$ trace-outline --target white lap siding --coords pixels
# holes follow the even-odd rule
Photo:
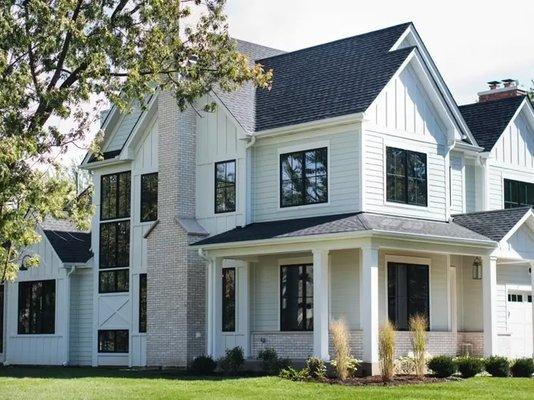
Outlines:
[[[92,361],[92,333],[93,301],[93,278],[91,269],[80,269],[71,275],[70,330],[69,352],[70,356],[69,365],[91,365]]]
[[[455,153],[451,153],[450,160],[450,169],[451,177],[450,175],[451,193],[450,197],[451,203],[451,213],[455,214],[464,212],[465,193],[464,176],[464,163],[462,154],[454,152]]]

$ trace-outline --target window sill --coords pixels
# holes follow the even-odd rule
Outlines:
[[[277,209],[279,212],[295,210],[300,210],[310,208],[310,209],[324,207],[328,207],[331,205],[329,200],[328,202],[320,203],[309,204],[294,206],[287,206],[283,207],[278,204],[278,208]]]
[[[384,201],[384,205],[388,207],[400,208],[403,209],[425,211],[429,211],[429,207],[428,205],[424,206],[415,205],[397,202],[393,202],[389,201],[385,200],[387,201]]]
[[[12,335],[8,336],[12,339],[27,338],[59,338],[57,339],[63,338],[63,335],[59,334],[14,334],[16,335]]]

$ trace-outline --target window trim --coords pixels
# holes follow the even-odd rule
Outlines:
[[[111,269],[100,269],[98,272],[98,277],[97,275],[98,283],[98,291],[99,295],[108,295],[113,294],[128,293],[130,290],[131,286],[130,269],[128,268],[113,268]],[[100,274],[103,273],[117,273],[122,272],[127,270],[128,274],[128,289],[117,290],[109,291],[102,291],[100,278]]]
[[[126,355],[130,353],[130,333],[128,329],[99,329],[97,332],[97,354],[113,354]],[[122,351],[100,351],[100,336],[101,332],[108,332],[106,331],[111,331],[115,332],[119,331],[123,331],[127,332],[128,348],[126,352]]]
[[[534,188],[534,183],[523,180],[519,180],[514,177],[510,178],[505,176],[502,179],[502,208],[505,209],[510,209],[522,207],[527,207],[529,206],[534,207],[534,204],[530,205],[530,204],[519,203],[515,206],[506,208],[506,204],[511,202],[506,200],[506,182],[515,182],[521,184],[528,185],[532,185]]]
[[[331,184],[330,186],[331,178],[331,156],[330,145],[329,141],[321,141],[323,142],[318,142],[282,148],[279,148],[277,152],[277,163],[278,167],[277,171],[278,175],[278,187],[277,210],[280,211],[299,209],[303,208],[322,207],[329,206],[330,204]],[[319,150],[325,149],[327,153],[326,160],[327,164],[326,173],[327,182],[326,187],[327,192],[326,201],[314,203],[294,205],[288,205],[286,206],[282,205],[282,156],[295,153],[302,153]]]
[[[386,254],[384,263],[385,271],[384,293],[383,299],[385,306],[385,315],[389,317],[388,296],[388,264],[391,263],[412,264],[417,265],[428,265],[429,293],[429,331],[433,331],[433,316],[432,309],[433,305],[432,298],[433,291],[432,284],[432,258],[394,255]],[[447,297],[446,299],[449,305],[451,301],[451,295],[450,290],[447,290]]]
[[[103,222],[99,224],[98,249],[98,271],[102,270],[121,269],[130,268],[131,264],[131,235],[132,227],[130,219],[122,219],[120,220],[115,220]],[[105,266],[101,266],[101,254],[103,253],[102,248],[102,242],[101,238],[102,232],[102,227],[105,225],[118,224],[120,223],[128,223],[128,265]],[[115,236],[115,240],[116,244],[115,249],[118,255],[118,229],[116,229]]]
[[[131,218],[132,190],[132,177],[131,170],[122,171],[101,175],[100,178],[100,203],[98,212],[99,216],[99,221],[109,221],[116,220],[127,219]],[[107,218],[102,218],[103,195],[102,184],[103,178],[115,175],[118,176],[123,174],[130,174],[130,186],[129,201],[130,199],[129,206],[128,215],[124,216],[118,216]],[[116,206],[118,210],[119,198],[119,192],[117,189],[116,198]]]
[[[214,174],[213,178],[214,186],[213,201],[214,209],[213,207],[214,214],[226,214],[235,213],[237,210],[237,204],[238,194],[237,196],[238,183],[237,174],[238,176],[237,165],[237,159],[229,159],[227,160],[223,160],[214,162]],[[217,165],[231,163],[234,163],[235,172],[234,193],[235,197],[234,202],[234,206],[233,210],[221,211],[217,211]]]
[[[56,279],[39,279],[35,280],[29,280],[19,281],[17,284],[17,306],[16,310],[17,320],[16,328],[17,326],[16,334],[17,336],[30,337],[52,337],[57,335],[56,331],[57,325],[58,305],[57,296],[57,284]],[[51,332],[41,333],[21,332],[20,325],[20,307],[21,285],[26,284],[34,284],[40,282],[53,282],[54,302],[53,310],[54,314],[53,328]]]
[[[391,207],[405,208],[415,210],[428,209],[429,207],[429,153],[426,151],[413,150],[409,148],[403,147],[399,147],[395,144],[389,144],[385,143],[383,146],[383,154],[384,158],[383,173],[384,201],[384,205]],[[387,189],[387,180],[388,176],[387,169],[387,148],[392,148],[414,153],[424,154],[426,162],[426,183],[425,187],[426,193],[426,205],[422,205],[412,204],[407,202],[396,201],[392,200],[388,200]],[[407,191],[408,182],[406,183],[406,187],[405,191]]]
[[[159,175],[158,171],[154,171],[156,172],[151,172],[140,174],[140,179],[139,183],[140,187],[139,203],[139,219],[140,223],[144,223],[156,221],[158,218],[158,207],[159,185]],[[143,189],[143,177],[156,176],[157,187],[156,194],[156,215],[154,219],[143,219],[142,215],[143,215],[142,209],[143,209],[144,192]]]
[[[278,268],[278,293],[279,327],[279,332],[298,332],[300,333],[313,332],[315,325],[315,306],[314,302],[315,298],[312,295],[313,313],[313,321],[311,329],[289,330],[283,329],[282,322],[283,324],[282,317],[282,269],[285,267],[300,267],[302,266],[309,267],[311,266],[313,270],[313,262],[305,261],[307,262],[297,262],[297,259],[291,261],[288,263],[279,263]],[[304,299],[306,297],[304,289],[303,295]]]

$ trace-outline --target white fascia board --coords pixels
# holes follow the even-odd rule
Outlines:
[[[411,24],[392,47],[390,51],[398,50],[403,41],[410,35],[413,41],[421,54],[426,65],[429,69],[436,84],[445,98],[450,112],[453,114],[456,122],[460,127],[460,132],[465,132],[469,139],[474,145],[479,146],[460,112],[456,103],[449,89],[431,57],[419,34],[418,33],[413,24]]]
[[[291,125],[260,131],[253,134],[257,139],[261,139],[280,135],[297,133],[308,130],[325,128],[339,125],[343,125],[362,121],[364,113],[355,113],[346,115],[307,122],[299,124]]]
[[[343,239],[380,238],[402,240],[418,240],[426,243],[443,244],[453,244],[464,247],[479,247],[489,249],[496,249],[497,243],[491,240],[465,239],[460,239],[435,235],[417,234],[404,233],[384,230],[372,230],[349,232],[315,235],[257,240],[233,242],[215,244],[199,245],[192,244],[189,247],[193,249],[202,249],[203,251],[236,248],[262,246],[270,246],[280,244],[295,244],[307,242],[321,242],[338,240]]]
[[[525,214],[514,226],[501,240],[498,244],[503,244],[507,242],[517,231],[528,219],[533,218],[534,218],[534,214],[532,210],[532,209],[525,211]]]
[[[121,164],[126,163],[131,163],[132,159],[120,159],[118,155],[116,157],[106,160],[97,161],[85,164],[80,165],[80,168],[83,169],[91,171],[105,167]]]

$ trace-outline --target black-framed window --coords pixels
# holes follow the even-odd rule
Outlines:
[[[395,326],[397,330],[408,330],[409,326],[409,319],[413,316],[420,315],[426,318],[428,323],[430,314],[429,305],[429,267],[426,265],[422,265],[398,263],[388,263],[388,316],[390,320]]]
[[[129,269],[113,269],[111,270],[105,270],[99,272],[99,293],[106,293],[129,292]]]
[[[130,216],[130,195],[131,173],[129,171],[119,173],[106,175],[101,176],[101,195],[100,218],[101,220],[105,220],[122,218],[126,218]]]
[[[215,213],[219,213],[234,212],[236,209],[236,160],[229,160],[215,163]]]
[[[534,206],[534,184],[526,182],[504,179],[504,205],[505,209],[526,206]]]
[[[56,284],[55,280],[44,280],[40,281],[20,282],[18,287],[19,291],[18,296],[18,334],[55,334],[55,310]]]
[[[4,328],[4,323],[3,325],[4,317],[4,285],[0,283],[0,353],[3,353],[3,346],[4,334],[3,336]]]
[[[280,309],[281,331],[313,331],[313,265],[309,264],[303,265],[293,265],[281,266],[280,279]]]
[[[99,243],[100,247],[99,258],[99,268],[122,268],[129,267],[130,239],[130,220],[125,220],[123,221],[100,223],[100,238]]]
[[[236,268],[223,268],[222,271],[222,332],[234,332],[236,329],[236,280]]]
[[[142,222],[153,221],[157,219],[158,195],[158,173],[142,174],[141,176],[140,215],[140,221]]]
[[[386,171],[387,201],[407,204],[421,206],[427,206],[427,157],[425,153],[416,152],[390,147],[386,147]]]
[[[283,154],[280,155],[280,207],[288,207],[304,205],[324,203],[328,202],[328,162],[327,147],[310,150]]]
[[[129,353],[129,330],[98,330],[98,353]]]
[[[147,274],[140,274],[139,277],[139,333],[147,333]]]

